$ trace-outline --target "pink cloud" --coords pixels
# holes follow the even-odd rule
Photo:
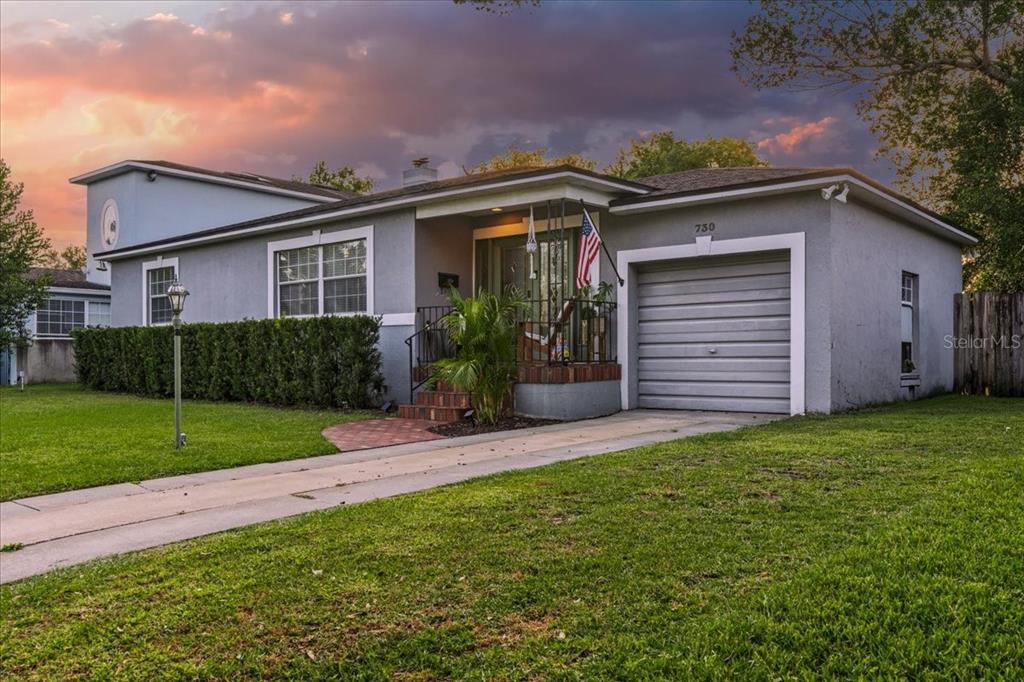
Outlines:
[[[758,149],[769,153],[793,156],[808,151],[808,147],[813,143],[828,139],[836,129],[839,119],[833,116],[827,116],[816,121],[797,123],[791,116],[780,119],[769,119],[764,121],[764,125],[773,126],[779,123],[791,126],[788,130],[764,138],[757,142]]]

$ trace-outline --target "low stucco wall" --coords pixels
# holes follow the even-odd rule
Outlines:
[[[621,399],[620,382],[617,380],[574,383],[554,384],[540,384],[518,383],[515,388],[515,406],[517,414],[530,417],[566,420],[584,419],[612,414],[621,410]]]
[[[25,372],[25,379],[27,383],[70,383],[76,380],[73,343],[70,339],[35,339],[30,346],[18,350],[18,369]]]

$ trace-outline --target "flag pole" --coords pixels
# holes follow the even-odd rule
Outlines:
[[[604,240],[592,218],[590,222],[597,235],[603,250],[608,259],[612,269],[618,281],[619,286],[624,286],[624,280],[619,273],[614,260],[611,256],[608,250]],[[588,218],[589,220],[589,213],[588,213],[583,199],[580,199],[581,208]]]

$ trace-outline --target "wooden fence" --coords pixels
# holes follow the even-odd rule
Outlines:
[[[954,324],[955,334],[953,338],[955,381],[956,392],[976,394],[1006,396],[1024,396],[1024,293],[1007,294],[987,293],[964,293],[955,296]]]

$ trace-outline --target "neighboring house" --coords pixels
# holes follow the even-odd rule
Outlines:
[[[522,326],[517,407],[524,413],[566,417],[592,415],[634,407],[783,412],[825,412],[876,402],[910,398],[953,388],[952,354],[942,341],[952,330],[953,295],[961,289],[961,248],[976,243],[975,237],[901,195],[850,169],[764,168],[703,169],[630,181],[567,166],[501,171],[440,180],[428,166],[407,170],[402,188],[362,196],[310,199],[307,206],[264,209],[253,189],[223,184],[222,174],[193,169],[187,181],[176,173],[182,167],[160,162],[126,162],[72,179],[88,186],[90,258],[109,267],[113,325],[164,324],[169,316],[161,293],[175,276],[189,288],[186,322],[326,314],[380,315],[383,369],[391,397],[404,401],[423,375],[422,365],[446,351],[433,321],[445,311],[449,284],[464,294],[514,284],[536,301]],[[581,221],[580,199],[587,206],[624,281],[615,287],[617,307],[575,301],[575,253]],[[539,245],[532,278],[525,238],[532,208]],[[594,281],[616,282],[611,263],[603,253],[591,268]],[[118,216],[115,236],[108,228],[110,214]]]
[[[31,268],[27,276],[33,280],[49,277],[49,299],[36,309],[28,319],[27,326],[31,336],[25,344],[7,349],[0,354],[0,384],[16,384],[20,379],[27,383],[54,383],[73,382],[75,377],[73,345],[70,334],[72,329],[90,326],[109,326],[111,321],[110,286],[88,281],[83,271],[46,268]]]

